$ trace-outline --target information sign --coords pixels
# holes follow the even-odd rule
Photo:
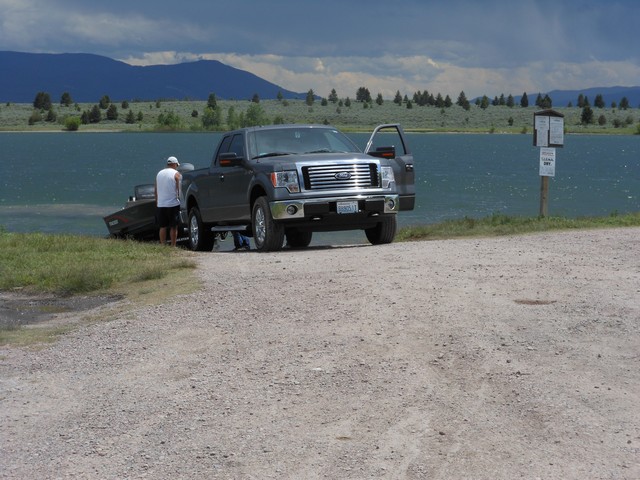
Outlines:
[[[550,148],[546,147],[540,149],[540,157],[539,176],[555,177],[555,166],[556,152],[555,148]]]
[[[564,139],[564,119],[562,114],[552,110],[543,110],[534,113],[534,146],[541,147],[563,147]]]

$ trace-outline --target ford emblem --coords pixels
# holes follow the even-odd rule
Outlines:
[[[351,177],[351,173],[346,171],[342,172],[339,172],[335,174],[335,178],[338,180],[349,180]]]

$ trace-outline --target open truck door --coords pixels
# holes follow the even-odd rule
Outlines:
[[[414,175],[413,156],[409,149],[404,132],[399,124],[384,124],[376,127],[370,137],[365,148],[365,153],[372,156],[390,160],[393,166],[397,190],[400,200],[400,210],[413,210],[415,202],[415,182]]]

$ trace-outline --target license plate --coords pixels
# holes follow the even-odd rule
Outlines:
[[[350,214],[357,213],[358,211],[358,202],[356,201],[349,201],[347,202],[337,202],[337,213],[340,214]]]

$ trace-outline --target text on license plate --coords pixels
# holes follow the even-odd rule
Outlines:
[[[340,214],[348,214],[357,213],[358,211],[358,202],[356,201],[349,201],[347,202],[337,202],[336,207],[337,205],[337,213]]]

